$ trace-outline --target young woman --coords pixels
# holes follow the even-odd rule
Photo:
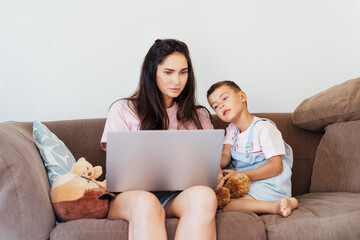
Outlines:
[[[139,85],[137,90],[131,97],[116,101],[110,108],[101,142],[102,147],[106,151],[106,137],[108,131],[120,131],[157,130],[212,129],[209,112],[204,107],[196,105],[195,94],[195,78],[188,49],[185,43],[172,39],[166,39],[155,41],[145,57],[142,67]],[[176,217],[180,219],[176,230],[175,239],[216,239],[215,217],[217,205],[216,196],[213,189],[205,186],[193,186],[181,192],[163,192],[129,191],[118,194],[111,203],[108,215],[108,219],[123,219],[129,221],[129,239],[166,239],[165,217]]]

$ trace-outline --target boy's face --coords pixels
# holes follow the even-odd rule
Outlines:
[[[213,93],[209,95],[208,100],[209,104],[219,117],[222,120],[226,122],[234,122],[239,119],[242,112],[245,107],[246,109],[246,98],[247,100],[246,94],[242,91],[236,91],[232,88],[226,85],[223,85],[215,90]]]

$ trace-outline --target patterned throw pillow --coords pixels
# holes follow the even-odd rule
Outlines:
[[[76,162],[72,154],[63,142],[57,138],[57,136],[50,131],[45,125],[38,121],[34,121],[33,128],[33,134],[36,145],[39,150],[45,166],[51,187],[53,183],[57,176],[62,175],[68,173],[71,169],[72,165]]]

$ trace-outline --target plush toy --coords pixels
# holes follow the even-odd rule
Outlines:
[[[236,173],[227,180],[221,190],[217,194],[216,193],[217,197],[218,208],[222,208],[226,206],[226,205],[230,200],[230,198],[239,198],[246,195],[249,191],[251,182],[248,176],[244,174],[238,173]]]
[[[86,159],[82,157],[73,165],[70,171],[71,172],[89,179],[94,182],[100,186],[104,188],[106,187],[106,180],[102,181],[102,182],[94,180],[97,179],[102,173],[102,167],[100,166],[93,167],[91,163],[89,163]]]
[[[68,174],[61,175],[56,178],[52,186],[50,194],[52,205],[57,217],[58,221],[66,221],[84,218],[105,218],[109,209],[109,199],[114,199],[114,194],[106,192],[104,191],[106,190],[94,182],[73,173],[66,173]]]

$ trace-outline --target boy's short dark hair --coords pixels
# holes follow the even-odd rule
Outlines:
[[[208,89],[207,94],[207,98],[217,89],[220,87],[225,85],[228,86],[234,90],[238,92],[238,91],[242,91],[240,87],[234,82],[229,80],[223,80],[225,81],[220,81],[214,84]]]

